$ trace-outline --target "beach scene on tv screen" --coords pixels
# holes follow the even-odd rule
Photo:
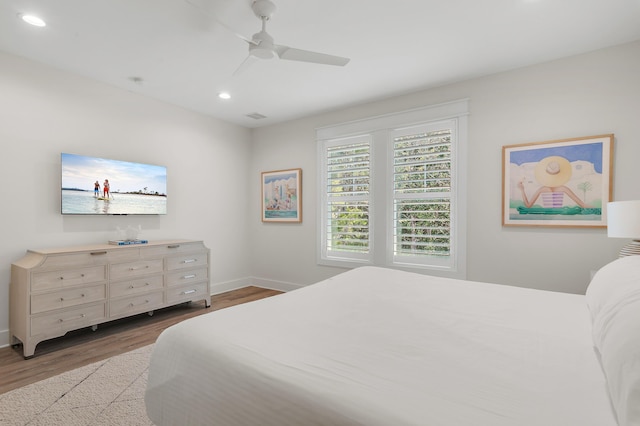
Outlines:
[[[61,190],[62,214],[166,214],[167,196],[167,178],[166,167],[154,165],[69,154],[62,153],[61,158],[62,181]]]

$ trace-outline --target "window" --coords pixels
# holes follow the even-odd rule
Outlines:
[[[394,263],[419,264],[447,264],[451,256],[451,184],[452,146],[451,141],[454,131],[455,121],[449,121],[390,133],[391,140],[389,144],[393,163],[393,194],[393,219],[389,226],[393,231],[393,249]]]
[[[370,225],[369,208],[371,204],[370,184],[371,164],[370,158],[371,148],[370,137],[366,136],[329,141],[325,144],[324,159],[326,160],[324,186],[325,199],[324,206],[325,224],[323,232],[323,250],[327,256],[338,259],[366,261],[370,253]]]
[[[319,263],[347,267],[367,264],[410,269],[429,269],[442,275],[465,278],[465,229],[464,210],[465,204],[464,177],[467,101],[460,101],[447,104],[318,129],[319,163],[319,202],[321,213],[319,223]]]

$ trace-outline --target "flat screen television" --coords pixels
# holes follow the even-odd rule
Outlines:
[[[163,166],[154,165],[62,153],[61,158],[61,213],[67,215],[162,215],[167,213],[167,169]]]

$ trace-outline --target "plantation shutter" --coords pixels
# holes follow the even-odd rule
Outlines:
[[[325,183],[326,221],[324,225],[325,257],[330,258],[361,260],[367,260],[370,253],[370,214],[371,142],[369,136],[360,136],[327,143],[325,147],[326,170]]]
[[[316,226],[318,242],[317,259],[319,265],[350,268],[365,265],[373,265],[418,271],[428,270],[435,275],[466,279],[466,186],[460,183],[466,182],[468,109],[468,99],[455,101],[347,122],[316,129],[318,162],[317,197],[319,214]]]
[[[437,266],[447,266],[451,265],[452,233],[452,140],[454,134],[453,121],[445,121],[391,132],[393,174],[392,209],[393,259],[395,263],[426,264]]]

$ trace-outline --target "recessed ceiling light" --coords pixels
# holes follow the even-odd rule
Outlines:
[[[227,92],[220,92],[218,95],[218,96],[220,99],[224,99],[226,100],[231,98],[231,95]]]
[[[38,27],[42,27],[46,26],[46,22],[42,19],[34,15],[20,14],[20,18],[27,23]]]

